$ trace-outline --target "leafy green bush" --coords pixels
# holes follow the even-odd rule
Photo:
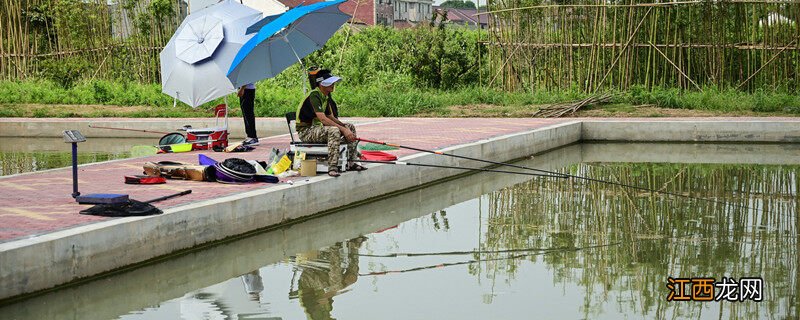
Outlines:
[[[307,65],[315,65],[331,69],[353,85],[360,85],[377,82],[393,81],[397,77],[415,86],[442,89],[448,89],[460,86],[478,85],[478,57],[485,57],[485,49],[476,45],[478,36],[480,31],[463,28],[447,28],[442,25],[435,27],[421,25],[411,29],[396,29],[379,26],[367,28],[356,33],[346,28],[334,35],[323,48],[306,59]]]

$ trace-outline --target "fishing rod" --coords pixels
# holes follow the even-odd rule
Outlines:
[[[478,168],[467,167],[451,166],[428,164],[412,163],[396,161],[386,161],[364,160],[358,160],[358,162],[373,163],[383,164],[406,165],[410,166],[431,167],[438,168],[455,169],[464,170],[479,171],[490,172],[503,173],[523,175],[544,177],[563,178],[568,178],[565,176],[557,176],[541,174],[521,172],[510,171],[490,169]]]
[[[89,125],[90,128],[107,129],[112,130],[131,131],[149,133],[166,134],[170,134],[170,132],[150,131],[149,130],[135,129],[122,128],[112,127],[97,126]]]
[[[651,192],[703,201],[726,205],[732,205],[741,208],[751,210],[758,210],[762,212],[767,212],[766,210],[754,208],[734,203],[730,203],[713,199],[704,198],[658,190],[642,187],[616,182],[598,179],[551,171],[506,163],[463,156],[452,154],[444,153],[440,151],[429,150],[401,145],[372,140],[357,138],[357,140],[372,143],[412,150],[441,155],[496,164],[545,173],[549,175],[538,175],[540,176],[553,177],[553,175],[560,175],[560,178],[572,178],[595,182],[602,183]]]
[[[494,250],[480,250],[458,251],[436,252],[403,252],[384,254],[357,254],[358,256],[376,258],[412,257],[431,256],[461,255],[488,254],[514,253],[523,252],[534,252],[532,251],[540,252],[558,250],[567,250],[574,249],[574,247],[559,247],[557,248],[524,248],[516,249]]]
[[[442,253],[403,254],[409,257],[416,256],[441,255],[446,255],[450,254],[457,255],[467,254],[527,252],[528,253],[514,254],[502,257],[483,259],[477,259],[448,263],[443,263],[410,268],[406,269],[360,273],[359,276],[378,276],[390,274],[403,273],[433,269],[454,266],[470,264],[481,262],[507,260],[565,252],[576,252],[590,249],[607,248],[622,245],[622,240],[617,242],[579,247],[534,248],[526,248],[502,250],[490,251],[458,251]],[[664,238],[642,239],[631,241],[629,243],[634,243],[659,240],[676,240],[696,236],[692,234],[688,234],[683,236]],[[375,255],[359,254],[359,256],[372,257],[398,257],[393,254],[385,255]]]
[[[489,160],[470,157],[452,154],[444,153],[440,151],[429,150],[407,146],[394,144],[378,141],[360,138],[356,138],[356,140],[371,143],[406,149],[441,155],[470,160],[494,164],[497,165],[507,166],[522,169],[541,172],[548,173],[548,175],[557,175],[565,178],[567,175],[555,172],[542,170],[514,164]]]
[[[191,194],[193,190],[189,189],[181,192],[161,197],[145,201],[143,202],[148,203],[152,203],[162,201],[176,197]]]
[[[437,256],[460,255],[476,255],[497,254],[512,253],[531,252],[535,253],[548,252],[571,251],[578,249],[592,248],[590,247],[581,247],[577,248],[573,246],[566,246],[562,247],[538,248],[523,248],[492,250],[472,250],[456,251],[434,252],[399,252],[383,254],[376,254],[358,253],[356,256],[374,258],[387,258],[410,257]],[[695,234],[687,234],[682,236],[668,237],[657,237],[640,239],[631,241],[631,243],[635,243],[648,241],[667,240],[693,240],[690,238],[698,236]]]
[[[439,268],[469,264],[489,261],[510,260],[533,256],[543,255],[552,253],[567,252],[574,252],[589,249],[591,249],[616,246],[622,244],[622,242],[616,242],[614,243],[573,248],[544,249],[537,252],[514,255],[503,257],[487,259],[477,259],[448,263],[443,263],[398,270],[381,271],[365,273],[359,273],[358,276],[377,276],[391,274],[404,273]]]

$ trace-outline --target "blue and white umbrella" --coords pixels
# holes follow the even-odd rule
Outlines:
[[[275,76],[302,58],[321,48],[346,21],[352,17],[339,10],[338,5],[346,1],[344,0],[318,2],[310,5],[300,5],[280,15],[269,16],[248,28],[248,32],[257,32],[254,37],[244,44],[237,54],[229,68],[227,75],[234,86],[239,86]]]
[[[225,75],[239,48],[254,36],[246,34],[246,29],[262,17],[261,12],[241,4],[237,1],[226,0],[187,16],[160,54],[162,92],[194,107],[234,92],[235,88]]]

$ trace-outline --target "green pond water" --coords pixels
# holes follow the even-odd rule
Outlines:
[[[671,196],[602,183],[486,173],[471,175],[183,255],[120,274],[52,292],[0,308],[0,318],[17,319],[538,319],[797,319],[800,302],[798,276],[800,262],[797,219],[800,160],[796,145],[739,146],[735,145],[667,145],[586,144],[570,146],[521,162],[525,165],[673,193],[697,198]],[[751,296],[743,301],[668,301],[668,278],[761,278],[761,302]]]
[[[5,137],[0,145],[0,176],[4,176],[72,166],[71,144],[64,143],[63,138],[35,137]],[[158,143],[160,136],[156,135],[152,138],[109,138],[87,137],[86,141],[78,144],[78,164],[84,164],[142,156],[144,154],[130,154],[133,146],[152,146]],[[283,131],[262,130],[261,134],[265,137],[284,133]],[[239,141],[238,138],[231,138],[231,141]]]
[[[58,168],[68,167],[72,165],[71,144],[64,143],[61,138],[4,138],[4,142],[0,146],[0,176],[39,171]],[[78,163],[82,164],[129,158],[131,147],[137,145],[152,145],[154,140],[137,138],[128,139],[120,138],[94,138],[78,144]]]
[[[0,152],[0,176],[39,171],[58,168],[68,167],[72,165],[72,159],[71,152],[45,152]],[[99,152],[80,152],[78,155],[78,163],[83,164],[129,158],[130,152],[113,153]]]

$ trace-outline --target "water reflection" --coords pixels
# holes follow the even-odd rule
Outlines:
[[[469,269],[474,276],[492,278],[498,271],[513,276],[521,263],[543,263],[553,268],[553,280],[557,283],[578,285],[585,289],[583,315],[590,318],[601,305],[615,304],[621,310],[633,311],[644,316],[661,318],[671,315],[694,315],[704,312],[718,313],[722,317],[760,318],[769,315],[797,315],[798,232],[797,166],[636,164],[581,164],[568,167],[569,173],[653,189],[726,201],[726,204],[638,191],[618,186],[573,180],[568,183],[537,179],[489,194],[487,228],[479,248],[483,251],[531,247],[586,247],[617,243],[613,246],[601,246],[588,251],[567,251],[516,259],[494,260],[492,253],[481,258],[487,260]],[[762,277],[766,280],[764,301],[760,303],[695,303],[666,302],[666,277]],[[626,301],[609,301],[611,291],[626,293]]]
[[[553,287],[573,287],[583,292],[577,309],[581,318],[612,318],[621,315],[650,318],[690,317],[695,318],[795,318],[798,304],[797,199],[797,166],[636,164],[573,164],[563,172],[663,191],[706,198],[714,201],[671,196],[594,182],[535,179],[483,195],[479,201],[486,201],[485,216],[471,217],[460,211],[454,218],[444,210],[400,224],[394,235],[375,234],[354,239],[297,259],[300,280],[297,295],[309,319],[331,319],[335,297],[352,289],[360,298],[365,284],[387,275],[409,280],[408,285],[424,290],[439,290],[413,280],[420,277],[426,279],[446,273],[460,273],[462,267],[477,280],[469,291],[485,291],[481,296],[483,304],[491,307],[495,298],[526,280],[517,279],[533,265],[543,265],[549,270]],[[669,276],[685,278],[760,277],[765,279],[763,302],[667,302],[667,280]],[[453,218],[468,228],[481,224],[478,245],[470,250],[441,250],[449,246],[431,241],[414,245],[415,239],[436,239],[433,234],[449,230]],[[363,270],[356,284],[360,256]],[[460,240],[459,246],[469,249],[469,243]],[[401,251],[404,247],[416,248],[417,252]],[[536,286],[522,284],[527,290],[536,290]],[[386,290],[399,290],[395,285]]]
[[[333,308],[333,300],[334,296],[344,293],[348,287],[356,282],[358,278],[359,268],[358,252],[366,237],[357,237],[343,243],[339,242],[326,249],[298,255],[294,262],[300,273],[297,290],[290,291],[290,297],[297,297],[306,314],[309,319],[335,319],[330,315]]]

